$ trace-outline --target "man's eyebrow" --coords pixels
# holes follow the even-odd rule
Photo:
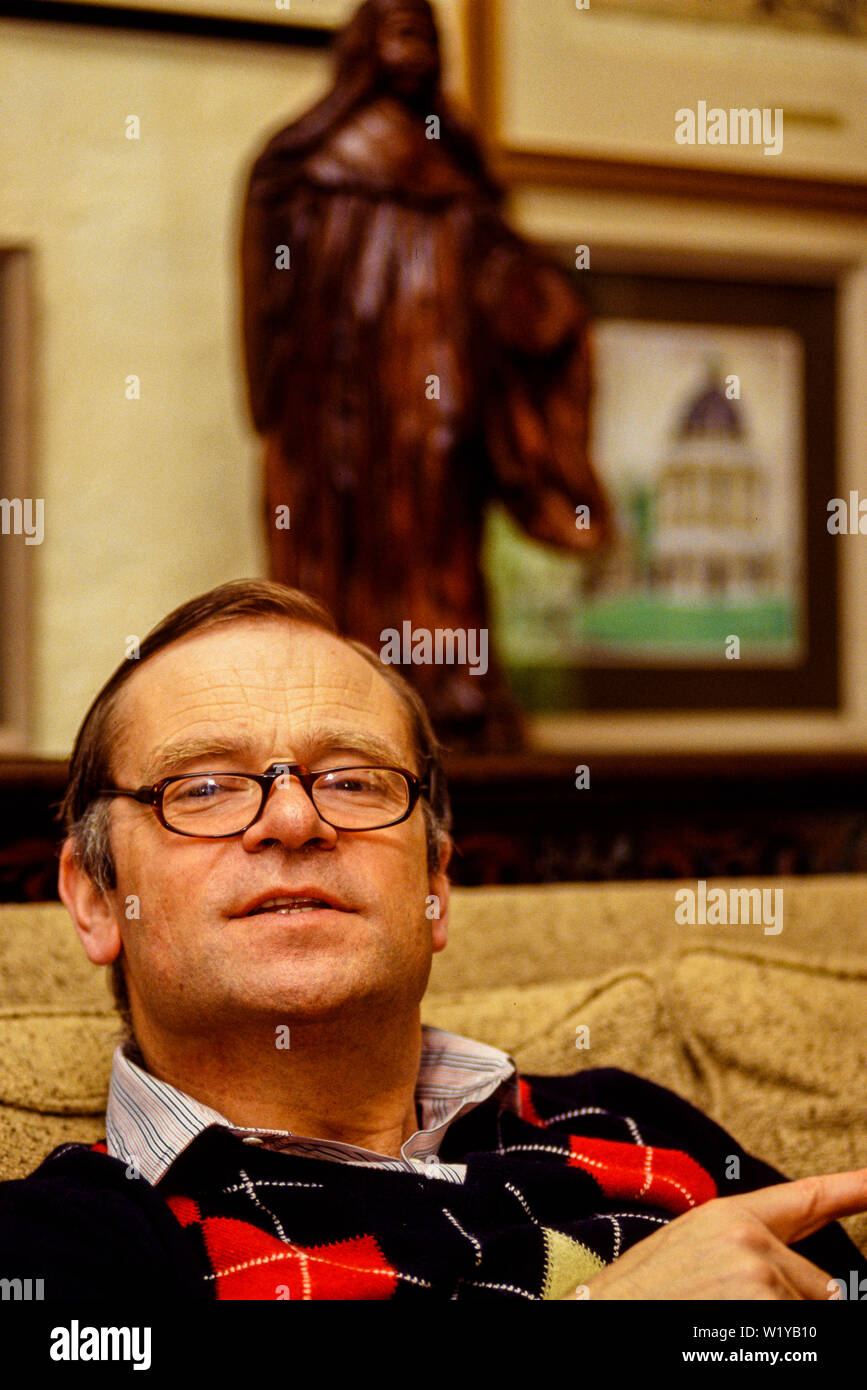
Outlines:
[[[313,751],[311,756],[317,758],[338,750],[346,750],[348,754],[371,758],[376,762],[401,765],[406,761],[406,755],[399,753],[391,743],[377,735],[361,731],[333,730],[327,731],[319,730],[309,738],[309,746]]]
[[[170,775],[171,770],[194,760],[213,758],[255,759],[255,747],[251,738],[224,739],[206,735],[181,738],[155,751],[142,774],[143,785],[153,782],[165,775]],[[308,762],[339,751],[351,757],[369,758],[376,763],[402,765],[405,760],[389,742],[372,733],[345,729],[321,727],[308,732],[304,739]],[[292,760],[287,752],[286,761]]]
[[[253,751],[251,740],[243,738],[224,740],[212,736],[191,736],[171,742],[154,752],[148,762],[142,775],[144,783],[157,780],[160,775],[168,775],[171,769],[185,763],[204,758],[246,757]]]
[[[303,742],[307,763],[337,753],[354,757],[369,758],[376,763],[402,766],[406,761],[406,754],[400,753],[392,743],[378,735],[364,730],[356,730],[340,726],[320,725],[307,730]]]

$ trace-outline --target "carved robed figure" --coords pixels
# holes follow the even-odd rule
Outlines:
[[[427,0],[366,0],[338,38],[334,87],[314,108],[271,139],[253,167],[246,198],[243,235],[244,328],[249,397],[254,424],[265,439],[266,501],[272,577],[320,596],[345,630],[379,649],[385,629],[476,630],[489,625],[480,549],[485,504],[496,497],[536,540],[577,551],[593,549],[608,532],[609,508],[587,457],[590,369],[585,310],[562,270],[508,227],[501,214],[502,195],[487,173],[479,147],[441,96],[438,33]],[[456,745],[505,746],[520,737],[520,722],[500,668],[492,657],[486,675],[448,664],[403,668],[422,691],[442,734]]]

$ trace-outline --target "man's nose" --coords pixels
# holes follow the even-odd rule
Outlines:
[[[329,847],[336,843],[338,832],[320,817],[309,794],[295,776],[289,773],[282,773],[273,782],[259,817],[242,836],[242,842],[247,850],[253,850],[267,843],[278,842],[290,848],[297,848],[312,841],[318,842],[324,847]]]

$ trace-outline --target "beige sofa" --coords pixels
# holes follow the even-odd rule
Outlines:
[[[747,885],[782,889],[783,930],[771,936],[762,925],[688,926],[675,921],[676,892],[692,883],[569,885],[454,890],[450,947],[435,959],[423,1020],[509,1050],[524,1071],[562,1073],[586,1067],[615,1065],[651,1078],[691,1100],[728,1128],[743,1145],[793,1177],[867,1165],[867,876],[775,879]],[[0,1178],[28,1173],[52,1147],[68,1139],[100,1138],[116,1024],[107,990],[107,974],[88,965],[63,907],[6,905],[0,916]],[[866,1213],[842,1223],[867,1254]],[[745,887],[742,880],[708,886]]]

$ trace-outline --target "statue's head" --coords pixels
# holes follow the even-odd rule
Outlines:
[[[259,198],[279,193],[285,161],[302,157],[367,104],[388,92],[425,117],[435,113],[441,121],[442,145],[468,177],[498,203],[503,193],[490,177],[476,141],[442,95],[440,45],[434,10],[428,0],[365,0],[336,38],[334,85],[313,108],[274,138],[258,161],[254,177]]]
[[[338,45],[338,82],[354,82],[363,70],[381,88],[390,91],[411,103],[423,102],[437,91],[441,74],[439,39],[433,10],[427,0],[365,0],[341,35]]]
[[[400,95],[410,97],[430,90],[440,79],[440,59],[438,35],[430,5],[420,0],[389,0],[381,5],[382,13],[378,34],[378,53],[384,78],[389,87]]]

